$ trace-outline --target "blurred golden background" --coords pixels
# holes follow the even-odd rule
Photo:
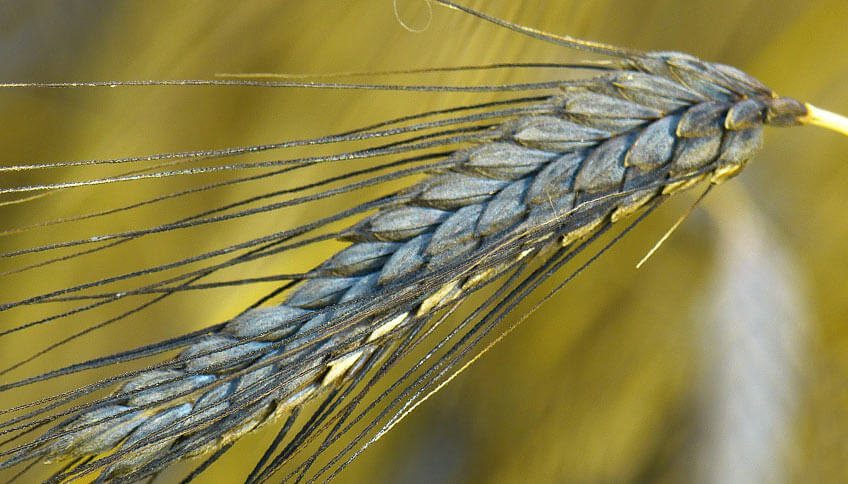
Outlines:
[[[641,270],[633,266],[693,200],[690,196],[667,204],[481,360],[417,410],[343,472],[336,482],[566,482],[848,482],[848,216],[848,139],[816,128],[768,131],[765,148],[740,177],[714,191]],[[526,61],[565,62],[587,56],[517,35],[462,14],[414,0],[397,0],[403,22],[424,31],[415,33],[401,27],[390,0],[212,2],[141,1],[0,2],[0,81],[53,81],[210,78],[218,73],[325,73]],[[38,89],[0,90],[0,164],[105,158],[259,144],[335,133],[404,114],[488,100],[487,94],[406,93],[248,88],[147,88]],[[467,0],[460,3],[501,18],[553,32],[647,50],[676,50],[741,68],[780,93],[848,114],[848,4],[842,0],[592,0]],[[251,220],[147,241],[109,255],[0,279],[2,302],[90,280],[118,265],[128,271],[189,254],[305,222],[316,213],[292,211]],[[12,379],[221,322],[263,293],[263,286],[182,297],[145,313],[145,321],[106,328],[2,378]],[[113,206],[115,197],[150,197],[180,189],[181,177],[166,180],[69,191],[0,209],[0,227],[7,228]],[[569,74],[553,70],[515,70],[357,78],[353,81],[461,85],[546,80]],[[112,217],[104,227],[85,222],[1,238],[0,248],[12,248],[150,225],[141,215]],[[246,439],[202,477],[199,482],[240,482],[277,430],[270,427]],[[3,367],[85,326],[84,318],[75,324],[52,324],[0,338]],[[122,173],[122,166],[4,174],[2,187]],[[0,396],[3,409],[92,379],[86,374]],[[240,194],[215,192],[165,208],[191,212]],[[287,273],[307,268],[332,251],[332,247],[279,269]],[[4,330],[36,317],[20,311],[0,315]],[[160,482],[177,482],[190,468],[184,465],[160,476]],[[314,151],[297,150],[276,156],[306,156]],[[332,166],[315,170],[317,178],[332,173]],[[274,152],[253,159],[275,159]]]

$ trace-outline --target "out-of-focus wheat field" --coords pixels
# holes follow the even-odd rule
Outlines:
[[[810,127],[767,131],[765,148],[739,177],[717,188],[640,270],[634,266],[695,199],[688,194],[666,204],[504,340],[368,450],[337,478],[337,482],[499,482],[611,483],[616,482],[846,482],[848,478],[848,288],[848,138]],[[170,1],[21,1],[0,3],[0,81],[59,81],[210,78],[219,73],[374,71],[501,62],[563,62],[592,57],[515,34],[460,13],[413,0],[396,2],[403,21],[421,32],[406,30],[396,18],[391,0],[345,1],[336,0],[228,2]],[[0,89],[0,164],[105,158],[259,144],[331,134],[397,116],[491,99],[494,95],[228,87],[143,87],[75,89]],[[779,92],[837,112],[848,113],[848,4],[843,0],[557,0],[464,0],[463,4],[534,28],[646,50],[675,50],[739,67]],[[0,278],[0,303],[91,279],[118,265],[128,271],[235,241],[303,223],[320,214],[291,210],[226,225],[148,241],[106,256]],[[96,332],[6,376],[6,381],[223,322],[272,286],[247,286],[190,294],[147,311],[143,317]],[[144,198],[180,189],[180,177],[94,189],[71,190],[0,209],[0,229],[110,207],[115,197]],[[463,85],[548,80],[572,74],[552,69],[504,70],[345,78],[341,81]],[[142,214],[109,218],[109,226],[81,223],[0,237],[0,248],[72,239],[148,225]],[[271,426],[249,437],[201,477],[200,482],[240,482],[275,434]],[[5,367],[84,326],[78,317],[75,323],[47,325],[0,338],[0,361]],[[124,167],[89,169],[3,174],[2,187],[120,173]],[[97,372],[0,395],[4,409],[109,373]],[[196,210],[245,193],[213,192],[162,210]],[[282,272],[304,270],[332,252],[333,247],[280,266]],[[183,464],[161,475],[158,482],[177,482],[191,468]],[[15,327],[28,313],[0,314],[1,328]],[[281,154],[266,153],[255,159],[310,155],[309,148]],[[253,189],[272,191],[274,180]],[[329,177],[332,165],[314,172]]]

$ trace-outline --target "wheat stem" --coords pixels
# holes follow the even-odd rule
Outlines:
[[[802,124],[808,124],[825,128],[842,134],[848,136],[848,117],[820,108],[814,106],[806,102],[807,115],[798,119]]]

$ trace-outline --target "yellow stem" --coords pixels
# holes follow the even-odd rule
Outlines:
[[[807,115],[799,119],[801,123],[823,127],[840,133],[848,136],[848,117],[843,116],[814,106],[810,104],[804,104],[808,111]]]

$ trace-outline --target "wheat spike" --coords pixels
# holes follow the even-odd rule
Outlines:
[[[94,474],[98,482],[134,482],[154,475],[177,460],[223,450],[246,433],[272,421],[292,421],[306,404],[323,397],[329,402],[388,361],[435,322],[439,315],[481,288],[520,273],[530,259],[558,262],[584,248],[597,234],[676,193],[703,183],[718,184],[738,174],[761,146],[764,126],[822,125],[846,133],[844,118],[775,93],[754,78],[733,68],[674,52],[641,53],[564,37],[565,44],[617,56],[591,79],[557,81],[545,94],[514,109],[495,107],[476,117],[454,118],[448,128],[484,121],[467,134],[445,131],[441,138],[408,141],[397,153],[420,153],[433,148],[445,150],[420,156],[436,160],[413,171],[427,176],[403,190],[351,209],[349,215],[367,214],[362,219],[332,235],[350,245],[300,277],[280,304],[254,308],[224,323],[179,342],[180,354],[150,369],[123,375],[112,395],[63,413],[64,420],[34,439],[4,452],[0,468],[14,467],[31,460],[72,462],[53,478],[58,481]],[[300,433],[273,460],[261,462],[248,480],[255,483],[268,478],[298,450]],[[22,433],[43,424],[44,408],[1,424],[3,429]],[[55,376],[60,373],[3,385],[3,391]],[[80,395],[72,394],[56,401],[70,404]],[[391,154],[394,147],[377,148]]]

